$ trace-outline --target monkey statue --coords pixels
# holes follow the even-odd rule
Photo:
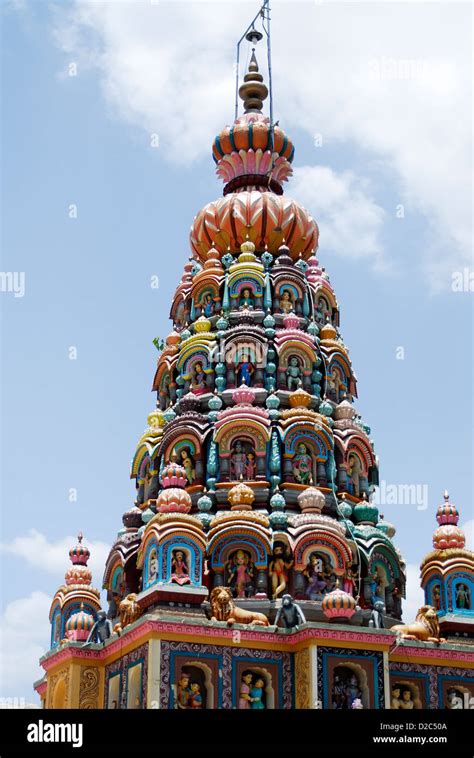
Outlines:
[[[369,622],[369,627],[379,629],[384,628],[383,613],[385,613],[385,606],[384,602],[380,600],[376,600],[374,603]]]
[[[104,644],[112,635],[112,623],[106,616],[106,612],[101,610],[97,614],[97,618],[90,632],[86,642],[84,643],[83,647],[87,646],[92,643]]]
[[[294,601],[291,595],[285,594],[282,598],[282,602],[277,614],[275,621],[275,626],[278,626],[281,619],[285,629],[297,628],[299,623],[307,623],[302,609]]]

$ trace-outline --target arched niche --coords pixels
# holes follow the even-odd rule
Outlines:
[[[143,682],[143,663],[140,661],[129,666],[127,670],[127,675],[126,694],[127,692],[126,705],[127,709],[141,709],[143,705],[142,680]]]
[[[429,580],[425,588],[425,604],[433,606],[437,611],[446,610],[446,596],[443,581],[441,575],[434,575]]]
[[[463,572],[459,572],[448,577],[448,595],[449,609],[458,612],[473,612],[474,582],[471,576]]]
[[[190,584],[194,586],[201,586],[202,582],[203,564],[203,545],[192,538],[177,532],[168,536],[160,545],[160,560],[162,568],[162,581],[166,583],[186,584]],[[182,554],[181,557],[177,554]]]
[[[219,586],[224,585],[232,588],[229,576],[229,563],[238,551],[242,551],[249,556],[252,566],[252,583],[245,595],[250,596],[257,595],[266,597],[268,584],[267,571],[268,563],[271,552],[271,547],[269,535],[260,532],[256,526],[241,526],[229,527],[229,523],[224,523],[221,530],[211,536],[208,547],[209,562],[213,577],[213,586]]]
[[[326,487],[328,480],[326,465],[332,445],[328,432],[322,429],[316,429],[314,425],[304,424],[293,424],[287,431],[283,439],[284,449],[284,481],[307,486],[311,484]]]
[[[266,479],[267,446],[270,440],[270,429],[258,421],[248,418],[237,421],[233,419],[229,423],[225,423],[215,430],[215,441],[218,446],[220,468],[219,477],[221,482],[240,481],[241,477],[246,481],[261,480]]]
[[[52,698],[52,708],[56,710],[57,709],[62,709],[66,708],[66,689],[67,685],[65,677],[60,677],[55,685]]]
[[[255,337],[246,335],[241,335],[230,339],[226,341],[222,351],[225,356],[226,376],[226,388],[231,389],[244,383],[248,386],[259,387],[263,387],[264,377],[264,370],[267,360],[267,352],[268,346],[264,341]]]
[[[185,468],[188,486],[201,482],[203,477],[202,450],[201,440],[195,435],[188,432],[184,435],[180,433],[178,437],[174,434],[172,438],[164,438],[161,447],[163,461],[169,461],[174,459],[173,456],[177,455],[177,463]]]
[[[319,290],[315,293],[314,300],[314,317],[317,324],[323,326],[327,323],[328,319],[332,325],[337,326],[339,322],[339,317],[337,305],[334,295],[330,290],[324,288]]]
[[[238,709],[263,710],[271,710],[275,709],[275,692],[271,673],[265,667],[250,665],[241,672],[240,682],[238,682],[237,705]],[[249,689],[249,696],[255,700],[258,693],[259,699],[255,702],[250,702],[240,696],[246,692],[242,687]],[[248,684],[243,681],[246,676],[250,677],[251,673],[252,679]],[[261,683],[263,686],[257,686]]]
[[[215,709],[217,706],[216,701],[214,684],[212,680],[212,672],[208,664],[195,660],[184,662],[181,668],[181,674],[185,674],[189,676],[189,693],[186,707],[192,710],[197,709]],[[177,696],[176,685],[174,685],[174,700],[177,701]],[[195,685],[198,685],[198,690]]]
[[[300,386],[307,392],[312,393],[312,375],[315,368],[315,353],[313,349],[302,340],[290,339],[282,342],[278,346],[278,388],[292,392],[296,390]]]
[[[250,272],[242,270],[237,270],[230,274],[228,282],[228,290],[231,310],[234,311],[241,309],[262,309],[263,305],[264,283],[264,275],[258,272]]]
[[[281,313],[283,316],[293,312],[298,315],[302,315],[305,295],[302,284],[295,281],[289,281],[287,276],[275,278],[274,284],[273,308],[275,313]]]
[[[221,305],[220,287],[218,281],[208,280],[200,283],[197,287],[193,288],[192,295],[194,310],[194,319],[203,316],[207,318],[211,318],[219,313]]]
[[[190,392],[200,395],[214,390],[214,373],[209,349],[207,345],[203,346],[198,343],[193,343],[189,349],[183,351],[178,362],[178,367],[181,371],[181,381],[184,395]]]
[[[364,709],[370,709],[370,692],[368,683],[367,674],[363,667],[354,661],[345,660],[334,667],[330,681],[329,706],[330,709],[344,710],[350,710],[355,699],[361,700]]]
[[[109,709],[119,709],[121,704],[120,702],[121,696],[121,673],[120,671],[111,675],[108,680],[107,707]]]

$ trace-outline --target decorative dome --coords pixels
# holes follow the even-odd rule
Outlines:
[[[181,336],[176,331],[172,331],[166,338],[166,345],[171,346],[178,346],[181,339]]]
[[[250,388],[244,383],[238,388],[232,391],[232,399],[235,404],[240,405],[249,406],[254,404],[255,400],[255,394],[254,390]]]
[[[210,332],[212,326],[211,321],[203,316],[201,316],[196,320],[194,324],[194,328],[195,332],[201,334],[206,332]]]
[[[325,496],[321,491],[314,487],[309,487],[299,494],[297,499],[302,512],[307,513],[320,513],[324,507],[325,503]]]
[[[439,525],[450,524],[457,525],[459,519],[459,515],[457,509],[455,505],[449,502],[449,494],[446,489],[444,496],[444,500],[445,502],[438,507],[436,518]]]
[[[364,494],[364,499],[353,508],[353,517],[356,524],[363,524],[376,525],[379,518],[379,512],[377,507],[366,499]]]
[[[290,394],[289,401],[291,408],[307,408],[311,405],[312,396],[301,387]]]
[[[78,539],[78,544],[69,551],[69,555],[72,563],[75,565],[77,564],[86,566],[90,556],[90,552],[88,548],[82,544],[83,534],[79,532]]]
[[[298,329],[300,326],[300,318],[294,313],[289,313],[283,318],[283,322],[285,329]]]
[[[81,608],[79,612],[72,614],[66,623],[65,629],[67,638],[72,641],[86,641],[91,630],[94,624],[94,619],[92,615],[84,611],[84,604],[81,602]]]
[[[464,548],[465,544],[465,536],[463,531],[455,525],[449,524],[444,524],[435,531],[433,538],[433,545],[435,549]]]
[[[231,510],[252,510],[252,505],[255,499],[255,494],[251,487],[242,482],[231,488],[228,494],[228,500],[231,505]]]
[[[336,421],[343,420],[353,420],[356,414],[356,410],[347,400],[343,400],[334,410],[334,418]]]
[[[66,585],[70,586],[77,585],[90,585],[92,580],[92,574],[89,568],[84,565],[78,564],[80,565],[74,565],[66,571],[65,576]]]
[[[124,513],[122,517],[122,521],[125,528],[139,528],[142,523],[142,513],[139,508],[134,506]]]
[[[336,589],[326,595],[321,604],[322,611],[328,619],[332,621],[349,619],[354,615],[357,606],[354,597],[339,588],[339,582],[337,583]]]
[[[323,340],[334,340],[337,336],[337,332],[334,326],[328,321],[320,330],[320,338]]]
[[[168,487],[160,492],[157,499],[157,511],[164,513],[174,512],[187,513],[191,510],[192,504],[191,497],[185,490],[172,487]]]
[[[177,461],[177,455],[174,453],[172,457],[172,461],[166,464],[163,469],[161,475],[161,481],[163,488],[185,488],[187,484],[187,478],[185,469]]]
[[[291,255],[294,260],[298,260],[300,252],[304,258],[310,257],[318,244],[318,227],[311,215],[296,201],[268,192],[263,193],[255,190],[248,190],[227,195],[206,205],[197,215],[191,228],[190,239],[191,247],[200,260],[205,261],[211,238],[219,253],[223,256],[228,253],[239,253],[241,244],[249,239],[260,249],[275,253],[284,240],[291,246]]]

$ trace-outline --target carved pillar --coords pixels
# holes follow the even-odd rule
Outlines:
[[[267,572],[266,568],[257,570],[256,585],[256,594],[261,598],[267,597],[267,589],[268,585]]]
[[[327,486],[327,477],[325,463],[322,461],[318,461],[317,466],[317,484],[321,486]]]
[[[224,574],[223,569],[215,569],[214,571],[213,584],[213,588],[218,587],[224,586]]]
[[[265,456],[257,456],[256,460],[257,466],[257,478],[261,479],[265,478],[266,472],[266,468],[265,464],[266,460]]]
[[[298,571],[294,571],[294,594],[296,599],[301,599],[305,598],[305,578],[301,570],[296,570]]]
[[[340,464],[338,469],[337,482],[338,491],[347,491],[347,466],[344,464]]]

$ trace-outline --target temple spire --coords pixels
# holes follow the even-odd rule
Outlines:
[[[252,53],[249,64],[247,73],[245,74],[243,83],[239,89],[239,96],[244,102],[244,113],[255,112],[261,112],[263,107],[263,102],[268,96],[268,88],[263,82],[263,76],[260,74],[257,60],[255,54],[255,49],[252,49]]]

